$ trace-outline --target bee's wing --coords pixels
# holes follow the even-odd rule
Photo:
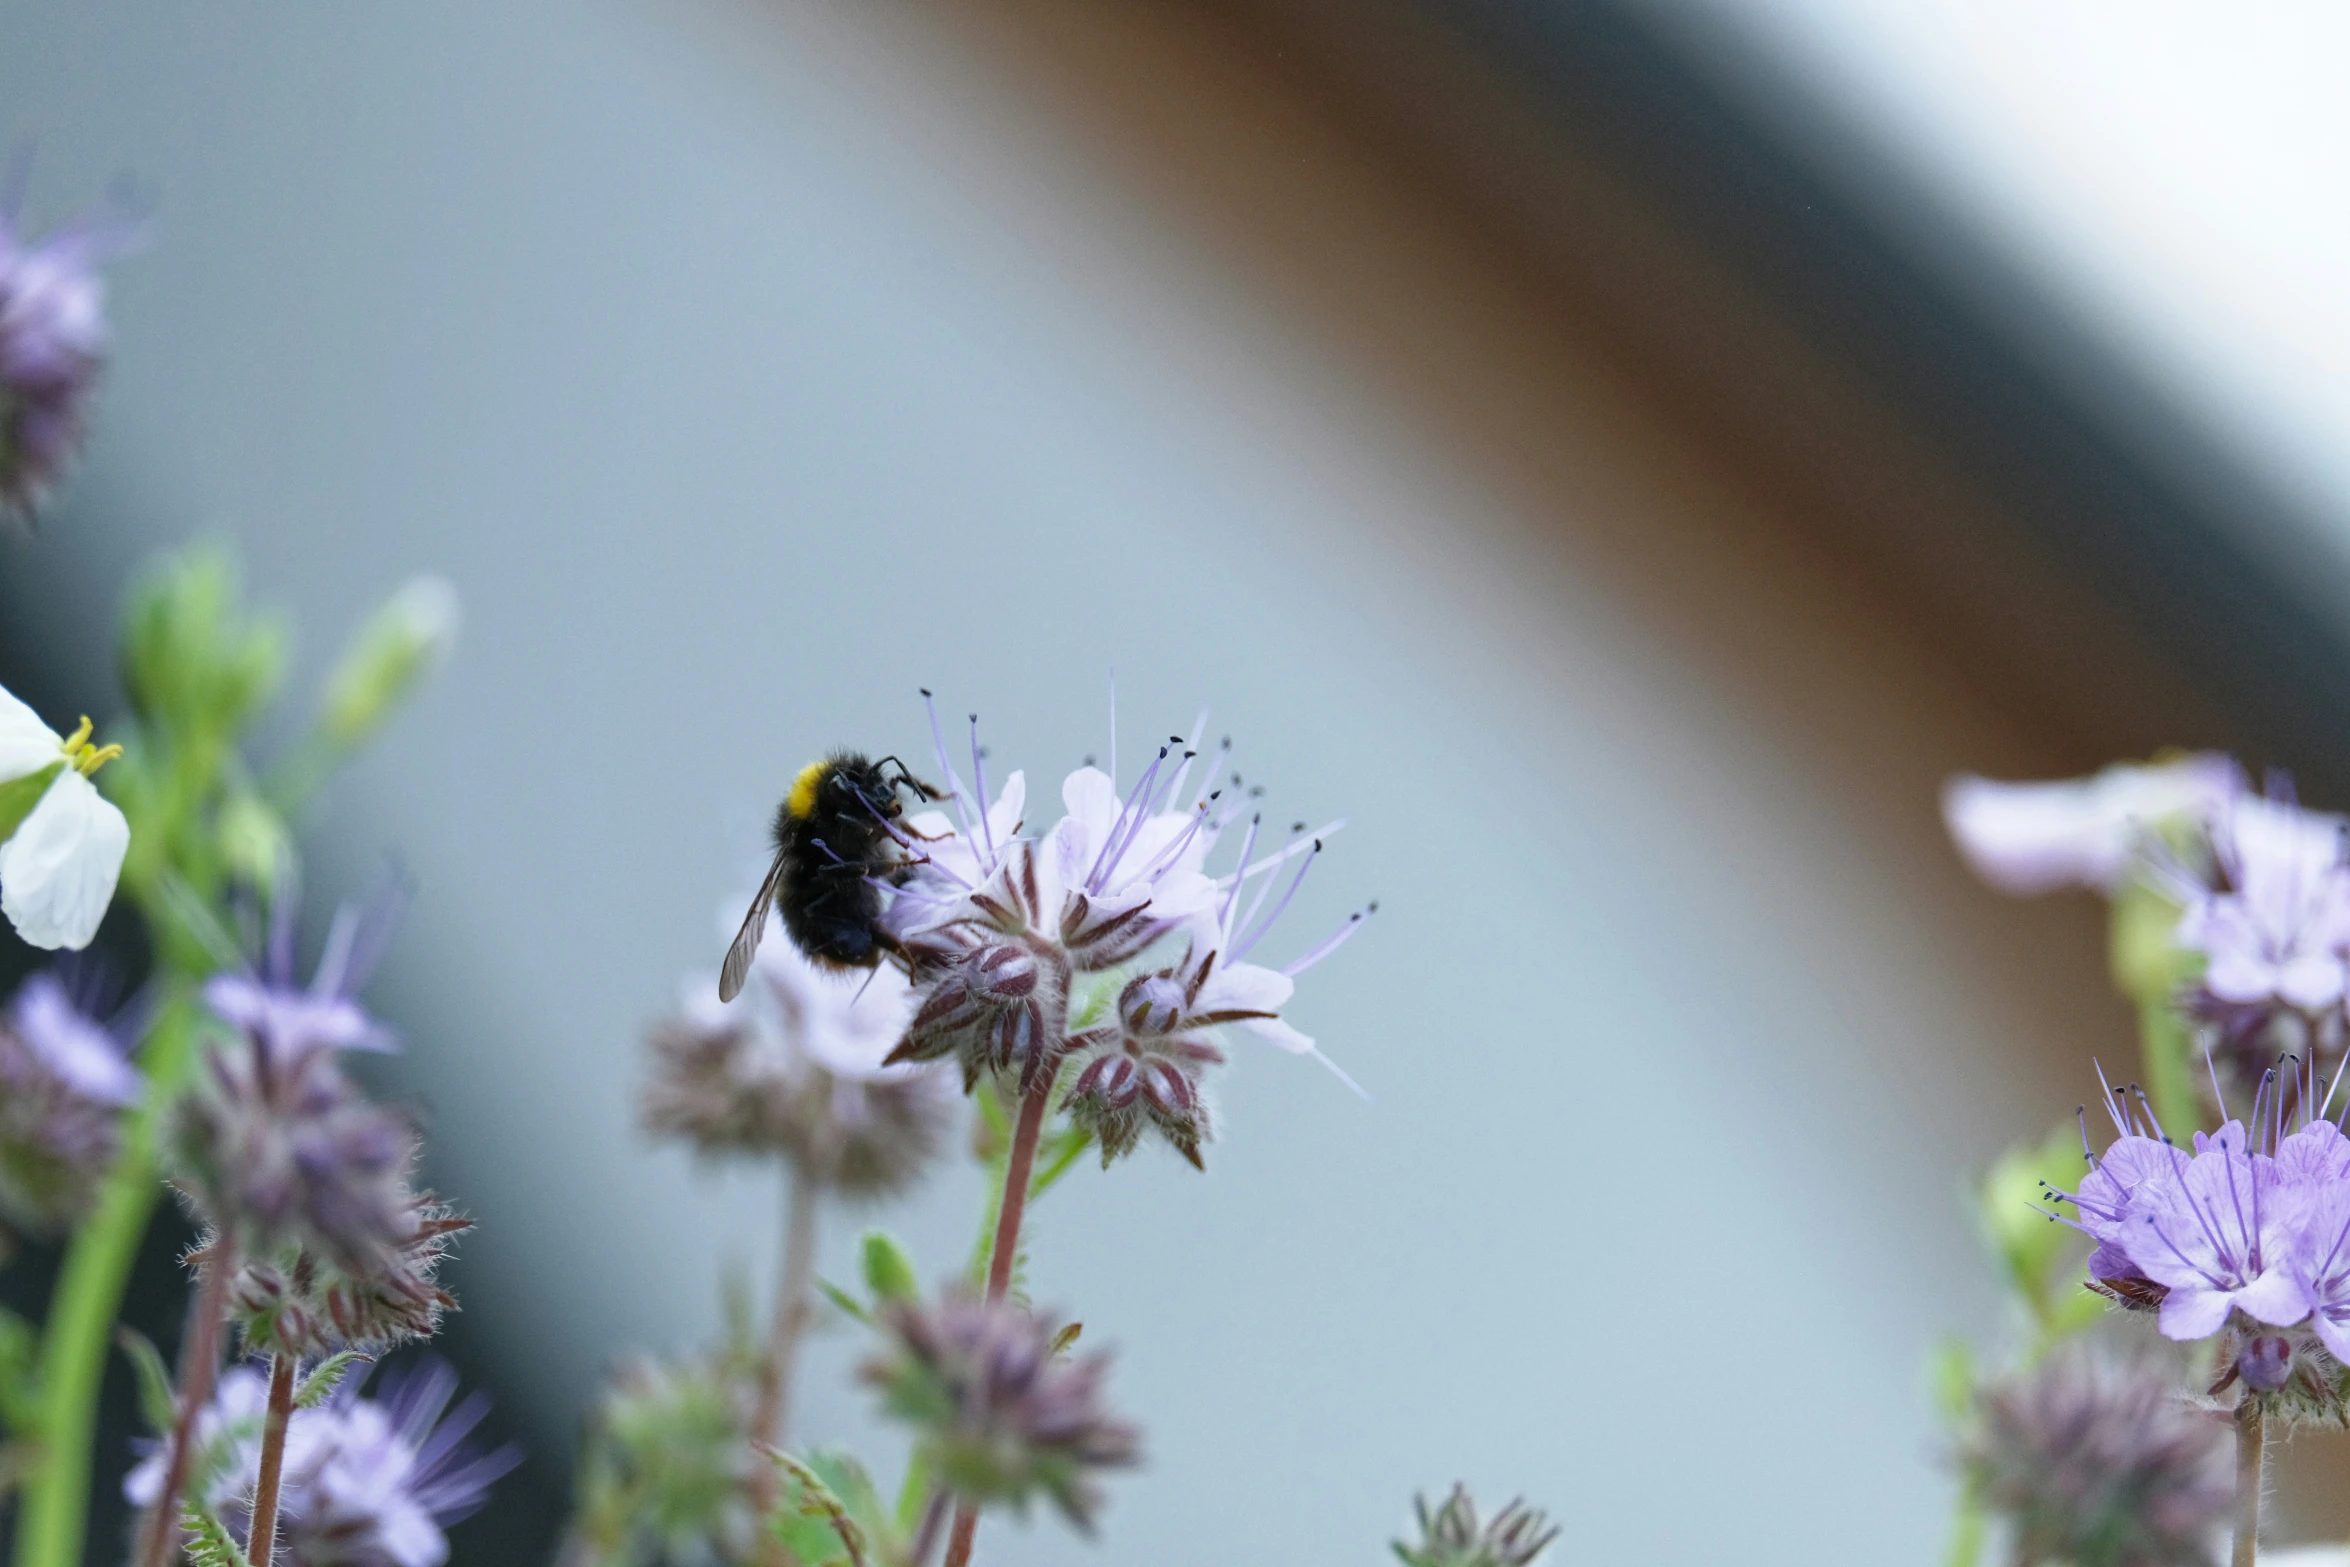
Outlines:
[[[719,994],[722,1002],[731,1002],[741,991],[748,978],[753,960],[760,944],[784,874],[784,860],[779,852],[752,903],[744,921],[724,960],[719,981]]]

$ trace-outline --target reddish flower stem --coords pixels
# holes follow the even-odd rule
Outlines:
[[[1017,1257],[1019,1239],[1037,1148],[1050,1104],[1055,1074],[1045,1072],[1023,1101],[1012,1144],[991,1256],[987,1293],[990,1303],[1002,1299],[1008,1291]],[[958,1505],[943,1567],[968,1567],[978,1520],[978,1509],[967,1502]]]
[[[284,1453],[294,1400],[295,1356],[281,1351],[274,1355],[247,1553],[248,1560],[255,1567],[270,1567],[274,1552]]]
[[[221,1333],[225,1322],[229,1279],[235,1267],[234,1248],[225,1236],[216,1241],[200,1266],[199,1297],[181,1370],[178,1404],[164,1484],[158,1495],[139,1557],[141,1567],[166,1567],[173,1554],[179,1531],[179,1504],[186,1482],[198,1415],[210,1401],[219,1360]]]
[[[796,1169],[791,1173],[778,1293],[768,1347],[760,1363],[757,1398],[752,1419],[753,1446],[779,1449],[784,1446],[793,1368],[798,1347],[813,1316],[812,1286],[818,1218],[818,1183]],[[780,1495],[781,1473],[774,1463],[761,1461],[752,1470],[751,1500],[755,1515],[764,1520]],[[779,1543],[768,1541],[759,1554],[766,1567],[786,1567],[790,1558]]]

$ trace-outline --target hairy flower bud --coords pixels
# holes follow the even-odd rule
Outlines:
[[[1071,969],[1065,951],[1029,937],[982,934],[968,928],[933,933],[908,944],[916,977],[928,986],[890,1061],[958,1060],[968,1089],[985,1074],[1016,1071],[1024,1091],[1059,1062],[1063,1050]]]
[[[417,1234],[418,1217],[406,1182],[416,1151],[416,1136],[400,1118],[367,1102],[322,1049],[287,1058],[269,1055],[249,1037],[208,1048],[202,1077],[177,1111],[174,1142],[183,1170],[183,1186],[209,1223],[235,1234],[240,1252],[262,1256],[289,1249],[307,1250],[353,1274],[375,1276],[391,1270]]]
[[[2124,1361],[2077,1348],[2057,1353],[2028,1372],[1987,1388],[1979,1399],[1976,1425],[1962,1449],[1961,1462],[1988,1508],[2012,1521],[2017,1562],[2074,1564],[2078,1567],[2201,1567],[2209,1561],[2208,1533],[2225,1513],[2234,1494],[2225,1417],[2191,1405],[2159,1367],[2149,1360]]]
[[[437,1274],[458,1235],[471,1228],[472,1221],[440,1205],[429,1193],[410,1198],[413,1233],[380,1272],[354,1275],[303,1249],[243,1262],[229,1284],[231,1318],[239,1327],[248,1353],[285,1353],[306,1359],[349,1348],[372,1354],[437,1334],[443,1314],[455,1308],[455,1298],[439,1284]],[[205,1260],[201,1250],[188,1259],[191,1265]]]
[[[1100,1401],[1108,1357],[1067,1358],[1059,1352],[1064,1332],[1056,1322],[1008,1300],[982,1302],[962,1294],[927,1303],[891,1303],[881,1311],[890,1347],[862,1368],[863,1378],[881,1391],[885,1410],[917,1427],[917,1443],[942,1485],[973,1505],[1006,1504],[1023,1511],[1035,1495],[1044,1495],[1078,1528],[1089,1531],[1101,1501],[1093,1474],[1139,1461],[1139,1431],[1107,1413]]]
[[[863,979],[819,969],[783,939],[763,943],[742,996],[723,1004],[706,981],[692,985],[681,1011],[657,1024],[647,1037],[653,1065],[640,1104],[647,1130],[690,1140],[704,1156],[782,1155],[802,1177],[847,1194],[869,1196],[901,1190],[919,1176],[943,1145],[952,1087],[935,1067],[883,1065],[882,1058],[902,1033],[910,1007],[905,981],[892,970]]]
[[[1540,1513],[1513,1499],[1488,1521],[1480,1521],[1477,1506],[1464,1485],[1457,1484],[1443,1503],[1432,1511],[1423,1497],[1414,1499],[1421,1538],[1416,1544],[1395,1541],[1394,1552],[1408,1567],[1527,1567],[1541,1557],[1560,1532]]]

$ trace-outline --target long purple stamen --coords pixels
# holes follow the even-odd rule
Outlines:
[[[1332,934],[1301,957],[1293,961],[1280,971],[1284,976],[1292,978],[1326,959],[1360,930],[1376,906],[1355,912]]]
[[[947,752],[932,693],[924,688],[922,694],[934,743],[934,751],[939,767],[948,779],[949,791],[963,825],[963,835],[967,842],[975,836],[967,794]]]
[[[1268,931],[1286,909],[1318,855],[1321,843],[1316,839],[1314,852],[1302,860],[1280,899],[1271,910],[1237,945],[1230,955],[1230,961],[1239,962]]]
[[[1232,916],[1243,878],[1236,874],[1226,892],[1222,906],[1218,912],[1218,928],[1223,939],[1228,946],[1233,930]],[[1253,814],[1239,859],[1245,864],[1256,840],[1261,826],[1261,815]]]
[[[978,740],[976,712],[970,715],[970,736],[979,823],[990,862],[996,857],[996,849],[992,834],[992,824],[989,820],[988,792],[984,774],[984,756]]]

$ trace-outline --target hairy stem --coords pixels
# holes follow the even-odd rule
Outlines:
[[[177,1538],[180,1504],[191,1460],[197,1419],[210,1400],[220,1357],[220,1342],[227,1313],[228,1283],[237,1266],[232,1242],[225,1236],[215,1240],[201,1268],[198,1305],[188,1345],[183,1353],[176,1413],[164,1483],[153,1507],[139,1557],[140,1567],[167,1567]],[[79,1562],[80,1518],[76,1514],[75,1553],[67,1567]],[[86,1488],[87,1468],[85,1451],[83,1482]]]
[[[2237,1487],[2234,1540],[2230,1567],[2254,1567],[2260,1514],[2265,1439],[2264,1416],[2260,1401],[2248,1393],[2239,1400],[2236,1415],[2237,1437]]]
[[[795,1170],[790,1177],[779,1283],[768,1347],[760,1363],[758,1389],[752,1423],[752,1439],[757,1446],[779,1449],[784,1446],[793,1366],[797,1350],[812,1316],[812,1286],[818,1218],[818,1184]],[[762,1517],[772,1508],[780,1488],[780,1473],[774,1464],[760,1464],[753,1469],[752,1500],[755,1512]],[[781,1560],[780,1547],[769,1556]]]
[[[274,1555],[284,1452],[294,1402],[296,1359],[282,1350],[273,1357],[267,1411],[262,1436],[259,1473],[254,1498],[246,1558],[255,1567],[270,1567]]]
[[[1039,1079],[1023,1101],[1011,1148],[991,1255],[986,1298],[993,1303],[1007,1294],[1018,1254],[1019,1236],[1038,1144],[1050,1104],[1055,1075],[1040,1072]],[[968,1567],[978,1520],[978,1508],[967,1502],[957,1506],[944,1567]]]

